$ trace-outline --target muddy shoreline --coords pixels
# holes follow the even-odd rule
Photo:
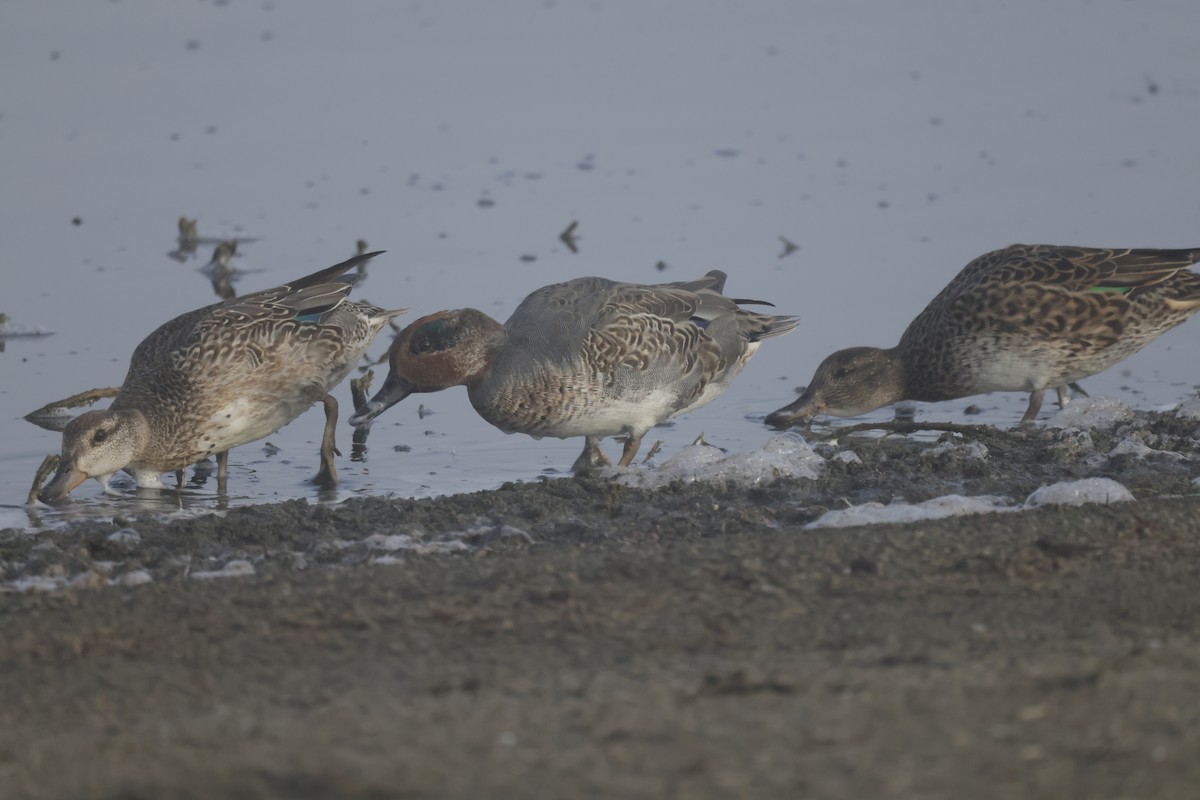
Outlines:
[[[7,583],[39,577],[53,590],[0,593],[0,783],[12,797],[865,797],[1188,797],[1200,778],[1200,694],[1200,497],[1196,497],[1197,422],[1168,415],[1141,414],[1102,431],[989,431],[936,444],[907,438],[817,444],[827,461],[820,477],[754,485],[678,483],[650,492],[599,478],[550,480],[431,500],[361,499],[331,507],[295,502],[180,520],[118,519],[39,533],[0,531],[0,568]],[[922,500],[951,493],[1003,495],[1019,502],[1041,484],[1090,476],[1113,477],[1131,490],[1138,501],[835,529],[805,528],[829,509],[871,501]],[[831,457],[851,448],[858,462]]]

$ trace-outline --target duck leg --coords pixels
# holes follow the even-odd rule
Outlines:
[[[1065,408],[1072,395],[1083,397],[1087,397],[1091,396],[1077,383],[1073,382],[1069,384],[1055,387],[1060,408]]]
[[[1028,407],[1020,422],[1023,425],[1034,421],[1041,407],[1044,397],[1044,389],[1038,389],[1031,392]]]
[[[335,430],[338,412],[338,405],[336,400],[332,395],[326,394],[322,399],[325,408],[326,422],[323,434],[320,452],[321,465],[318,473],[312,481],[319,485],[329,487],[336,486],[338,481],[336,469],[333,459],[333,455],[341,455],[335,444]]]
[[[634,437],[631,433],[625,441],[622,456],[619,462],[619,466],[625,467],[629,466],[639,450],[642,438],[641,436]]]
[[[227,492],[227,478],[229,454],[228,450],[216,453],[217,471],[217,492],[222,493]]]
[[[584,449],[571,468],[572,472],[576,474],[582,474],[598,467],[611,465],[610,461],[600,446],[600,436],[586,436]]]

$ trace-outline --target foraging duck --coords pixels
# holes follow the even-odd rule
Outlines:
[[[90,476],[106,486],[113,473],[122,469],[133,475],[139,486],[161,487],[161,473],[180,469],[214,453],[218,454],[219,483],[224,477],[228,449],[265,437],[292,421],[315,402],[324,402],[326,417],[318,481],[336,483],[333,459],[337,402],[328,394],[349,372],[384,324],[407,309],[386,310],[347,299],[353,283],[334,280],[375,254],[365,254],[284,285],[211,305],[182,315],[160,326],[136,347],[123,385],[108,409],[89,411],[72,420],[64,429],[61,461],[56,474],[38,496],[44,503],[60,500]]]
[[[808,387],[796,401],[768,415],[766,424],[781,428],[821,413],[844,417],[860,415],[901,400],[941,401],[994,391],[1028,391],[1031,397],[1021,424],[1035,420],[1047,388],[1055,388],[1064,403],[1068,385],[1104,370],[1131,355],[1200,309],[1200,276],[1188,268],[1200,259],[1200,249],[1103,249],[1042,245],[1015,245],[980,256],[967,265],[909,325],[895,348],[856,347],[835,352],[821,363]]]
[[[714,270],[696,281],[645,286],[589,276],[544,287],[528,295],[503,325],[475,309],[441,311],[416,320],[397,336],[390,349],[390,372],[379,392],[350,418],[351,425],[363,425],[412,393],[437,391],[464,384],[473,407],[487,421],[506,433],[524,433],[534,437],[585,437],[585,449],[572,468],[577,471],[608,462],[599,446],[600,437],[624,433],[627,437],[619,464],[629,466],[647,430],[665,419],[698,408],[723,393],[765,339],[786,333],[798,325],[797,317],[761,314],[742,309],[738,304],[755,302],[723,296],[726,274]]]

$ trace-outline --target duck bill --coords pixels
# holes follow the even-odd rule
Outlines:
[[[63,501],[72,490],[78,486],[90,476],[81,470],[63,460],[59,466],[53,478],[38,494],[38,500],[44,503],[50,504]]]
[[[825,404],[814,399],[807,391],[794,402],[773,412],[765,418],[765,424],[774,428],[782,430],[801,422],[806,422],[825,410]]]
[[[390,372],[382,387],[369,401],[358,408],[348,421],[353,426],[360,426],[370,422],[390,407],[402,401],[416,390],[415,386],[406,380]]]

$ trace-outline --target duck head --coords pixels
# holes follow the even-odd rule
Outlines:
[[[350,417],[349,424],[358,426],[369,422],[411,394],[434,392],[458,385],[469,385],[481,379],[489,367],[494,346],[503,335],[503,328],[494,320],[473,308],[431,314],[415,321],[397,335],[389,350],[390,372],[380,390]]]
[[[90,476],[105,485],[114,472],[134,462],[147,441],[148,426],[144,417],[137,411],[105,409],[87,412],[72,420],[64,428],[61,458],[57,471],[49,483],[39,492],[38,499],[46,503],[58,502],[66,498],[67,494]]]
[[[765,421],[768,426],[786,428],[800,421],[822,414],[844,417],[858,416],[898,401],[904,399],[903,378],[900,362],[893,351],[870,347],[856,347],[834,352],[820,364],[806,389],[796,401],[770,414]]]

